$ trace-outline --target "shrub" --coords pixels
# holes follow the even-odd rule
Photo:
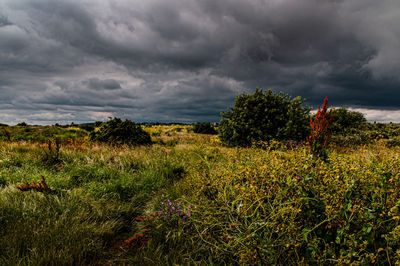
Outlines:
[[[270,90],[265,92],[261,89],[256,89],[255,94],[241,94],[236,98],[234,107],[225,112],[221,112],[222,118],[219,128],[219,136],[222,142],[230,146],[248,146],[257,141],[268,141],[273,139],[282,140],[288,139],[299,140],[305,139],[309,131],[308,121],[310,108],[302,106],[303,101],[299,96],[293,99],[284,93],[275,94]]]
[[[353,111],[343,108],[339,108],[337,109],[332,109],[332,113],[331,113],[334,117],[330,126],[329,127],[332,133],[340,133],[353,128],[358,128],[363,124],[367,122],[363,114],[359,112]]]
[[[194,133],[209,134],[217,134],[217,132],[214,127],[211,123],[203,122],[205,123],[195,123],[193,126],[193,131]]]
[[[91,132],[90,137],[91,140],[94,141],[104,142],[114,144],[142,145],[147,145],[152,143],[150,135],[145,131],[141,127],[141,126],[129,120],[122,121],[120,118],[114,118],[109,120],[105,123],[96,131]]]
[[[389,147],[396,147],[400,146],[400,139],[399,137],[395,137],[395,138],[388,140],[386,144]]]

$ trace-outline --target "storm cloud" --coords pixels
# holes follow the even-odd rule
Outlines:
[[[349,107],[364,112],[369,119],[400,122],[400,113],[392,111],[400,108],[400,0],[251,0],[247,1],[235,0],[149,0],[145,1],[45,0],[0,0],[0,122],[14,124],[23,121],[42,124],[95,121],[115,116],[141,121],[175,121],[179,122],[218,121],[220,112],[232,105],[236,95],[244,91],[251,92],[257,87],[304,97],[309,105],[315,108],[327,95],[332,106]]]

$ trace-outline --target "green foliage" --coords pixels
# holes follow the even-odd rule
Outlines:
[[[330,129],[332,133],[341,133],[349,129],[356,128],[361,128],[359,127],[367,122],[363,114],[359,112],[355,111],[351,111],[347,109],[343,108],[338,108],[336,109],[332,109],[332,113],[331,113],[334,117],[332,122],[329,128]]]
[[[88,265],[91,261],[100,259],[104,248],[121,225],[123,220],[119,218],[126,212],[123,208],[115,206],[113,202],[102,200],[96,201],[78,193],[69,193],[62,196],[44,194],[39,192],[22,192],[12,188],[0,189],[0,265]]]
[[[399,247],[400,243],[400,166],[399,147],[386,147],[387,139],[373,140],[371,144],[350,147],[330,146],[329,163],[311,160],[307,148],[287,141],[272,141],[259,144],[265,148],[232,148],[221,146],[216,137],[183,131],[174,133],[171,126],[159,126],[145,130],[168,130],[179,136],[179,145],[168,148],[158,145],[138,147],[82,144],[75,142],[61,147],[62,164],[57,169],[42,163],[44,144],[25,142],[0,142],[0,265],[198,265],[280,265],[284,264],[325,265],[395,265],[400,263]],[[20,191],[14,188],[25,180],[30,184],[42,175],[55,194],[32,191]],[[365,137],[370,131],[385,132],[394,142],[400,125],[390,124],[374,125],[368,124],[362,127]]]
[[[299,140],[303,140],[306,136],[309,130],[308,121],[308,114],[310,109],[302,106],[303,101],[299,96],[293,99],[284,93],[275,94],[270,90],[265,92],[261,89],[257,89],[253,94],[241,94],[236,98],[234,107],[227,111],[221,113],[222,117],[219,127],[219,136],[222,142],[229,146],[248,146],[257,141],[268,141],[273,139],[282,140],[288,139]]]
[[[195,123],[193,126],[193,131],[194,133],[207,134],[217,134],[217,132],[214,127],[211,123],[203,122],[205,123]]]
[[[94,124],[95,127],[99,127],[105,123],[101,121],[96,121]]]
[[[109,120],[105,123],[96,131],[91,132],[90,137],[91,140],[94,141],[104,142],[112,144],[117,144],[140,145],[148,145],[152,143],[150,135],[145,131],[141,128],[141,126],[127,119],[128,120],[123,121],[119,118],[114,118]]]
[[[90,132],[94,131],[95,127],[93,125],[87,124],[81,124],[79,125],[78,126],[78,127],[89,132]]]
[[[88,134],[87,130],[76,128],[63,127],[55,126],[9,126],[0,130],[0,140],[9,141],[21,141],[42,142],[46,142],[50,139],[58,138],[60,142],[67,142],[70,140],[83,140]]]

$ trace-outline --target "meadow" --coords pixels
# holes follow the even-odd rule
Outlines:
[[[398,138],[398,125],[380,125],[368,124],[363,132],[346,136],[333,136],[326,161],[312,159],[307,146],[301,143],[272,141],[245,148],[223,146],[216,135],[196,134],[189,125],[147,126],[143,128],[152,135],[153,145],[133,147],[121,145],[115,146],[90,142],[86,130],[75,127],[4,127],[0,143],[0,265],[77,265],[160,264],[164,265],[185,264],[238,264],[400,264],[400,151]]]

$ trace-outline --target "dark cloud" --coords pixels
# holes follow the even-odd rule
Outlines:
[[[365,109],[372,117],[396,119],[379,110],[399,109],[400,65],[400,2],[391,0],[325,0],[222,0],[184,1],[178,0],[120,1],[26,0],[0,0],[0,118],[1,122],[15,123],[22,120],[44,123],[71,121],[79,122],[105,119],[109,116],[120,116],[137,120],[189,121],[218,121],[220,112],[232,104],[236,95],[244,90],[250,92],[259,87],[305,97],[309,105],[316,107],[327,94],[332,105]]]
[[[82,82],[84,83],[85,85],[86,83],[89,88],[97,90],[103,90],[101,89],[110,90],[121,89],[121,87],[119,83],[116,80],[110,79],[101,80],[97,78],[92,78],[87,81]]]

